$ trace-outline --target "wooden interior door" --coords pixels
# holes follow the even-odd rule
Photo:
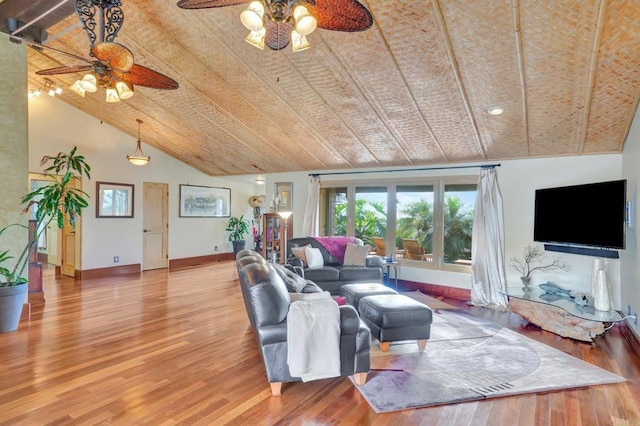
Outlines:
[[[47,263],[53,265],[58,265],[58,248],[59,250],[58,237],[59,231],[56,224],[50,224],[47,228],[46,244],[47,246],[46,250],[47,258]]]
[[[59,232],[60,238],[60,255],[61,274],[66,276],[75,277],[75,270],[81,270],[80,256],[81,250],[81,243],[82,217],[78,215],[76,222],[75,228],[70,225],[66,217],[61,232]],[[81,189],[81,182],[74,177],[69,184],[76,188]],[[57,226],[53,221],[52,226]]]
[[[160,183],[153,183],[143,182],[143,261],[142,270],[146,270],[164,268],[168,267],[168,185]]]
[[[65,219],[61,235],[62,236],[61,243],[62,251],[61,262],[61,274],[67,276],[74,277],[75,273],[76,251],[75,252],[76,242],[76,232]]]

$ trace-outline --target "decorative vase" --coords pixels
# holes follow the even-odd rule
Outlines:
[[[523,285],[522,290],[526,292],[528,292],[531,290],[530,286],[531,278],[527,276],[522,276],[521,279]]]
[[[606,269],[605,268],[604,262],[602,258],[594,258],[592,262],[592,270],[591,291],[591,296],[595,296],[595,291],[597,278],[598,270],[602,269]]]
[[[14,286],[0,287],[0,333],[11,332],[17,330],[23,307],[23,306],[26,301],[27,283]]]
[[[598,269],[596,275],[595,285],[594,290],[594,306],[596,310],[601,311],[609,311],[611,308],[611,301],[610,299],[608,281],[606,275],[606,271],[603,269]]]

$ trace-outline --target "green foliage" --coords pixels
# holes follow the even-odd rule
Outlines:
[[[473,209],[467,205],[457,196],[445,195],[444,212],[444,262],[453,262],[458,259],[465,259],[469,260],[471,255],[470,251],[473,225]],[[401,211],[404,217],[399,219],[396,233],[397,237],[396,243],[398,247],[402,247],[402,238],[416,239],[424,249],[426,253],[433,253],[433,248],[434,218],[433,205],[423,199],[409,205]]]
[[[226,230],[230,232],[229,239],[231,242],[244,240],[246,238],[244,236],[249,233],[249,221],[245,220],[243,214],[239,218],[234,216],[230,217]]]
[[[473,221],[474,210],[468,208],[460,198],[456,196],[446,196],[444,213],[445,215],[444,226],[444,262],[451,263],[458,259],[471,260],[471,252]]]
[[[66,217],[70,225],[74,228],[83,208],[88,207],[88,195],[83,191],[71,185],[73,177],[80,179],[83,175],[90,179],[90,167],[86,162],[84,156],[76,155],[77,148],[74,146],[68,155],[61,152],[54,156],[45,156],[41,161],[41,166],[50,165],[44,169],[43,175],[50,178],[50,183],[24,195],[20,203],[26,204],[22,212],[27,214],[31,208],[35,209],[36,232],[31,235],[12,269],[0,266],[0,275],[5,279],[0,286],[14,286],[28,281],[22,276],[31,255],[36,248],[38,240],[50,223],[55,222],[58,228],[62,229]],[[13,258],[7,250],[0,254],[0,265],[4,263]],[[13,226],[24,226],[19,224],[10,224],[0,230],[0,235]]]
[[[396,247],[402,247],[402,239],[416,239],[424,249],[426,253],[433,253],[433,205],[424,199],[420,199],[419,201],[409,204],[400,212],[403,217],[399,218],[397,222],[396,233]]]
[[[355,206],[355,215],[354,219],[355,233],[355,237],[359,238],[366,244],[373,246],[373,242],[372,237],[386,234],[386,228],[387,220],[385,207],[383,203],[370,202],[364,199],[357,199]],[[336,205],[335,211],[336,219],[335,235],[346,235],[347,217],[347,202]]]
[[[453,262],[458,259],[470,260],[471,256],[470,249],[471,245],[474,211],[472,206],[468,206],[457,196],[445,195],[444,213],[445,219],[444,238],[444,262]],[[424,198],[408,205],[400,211],[396,229],[396,247],[402,247],[402,238],[416,239],[428,254],[433,252],[434,217],[433,204]],[[386,236],[387,217],[384,203],[376,203],[361,199],[357,199],[355,205],[355,213],[354,218],[355,236],[363,240],[365,244],[373,245],[372,236]],[[335,235],[346,235],[347,215],[347,202],[336,204],[335,211],[336,219]]]

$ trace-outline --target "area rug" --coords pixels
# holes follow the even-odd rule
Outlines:
[[[478,400],[519,394],[543,392],[596,385],[624,382],[626,379],[510,330],[462,311],[434,309],[434,319],[431,331],[431,337],[424,352],[420,352],[415,341],[393,343],[387,353],[380,352],[376,340],[372,341],[371,360],[371,370],[364,385],[356,387],[377,413]]]

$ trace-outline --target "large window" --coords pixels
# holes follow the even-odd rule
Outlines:
[[[397,185],[396,190],[396,247],[403,251],[397,254],[408,260],[433,261],[435,220],[434,211],[434,185]]]
[[[357,186],[355,189],[356,196],[355,200],[354,219],[354,235],[358,238],[362,239],[364,243],[374,247],[373,237],[385,236],[387,227],[387,188],[383,186]]]
[[[342,183],[338,185],[324,184],[321,190],[321,235],[349,235],[358,237],[375,249],[380,250],[380,241],[374,244],[374,237],[384,238],[385,255],[393,255],[412,265],[459,270],[466,270],[471,263],[471,243],[477,176],[431,179],[422,181],[372,182]]]
[[[445,184],[444,195],[444,217],[443,242],[444,246],[443,251],[444,262],[457,264],[470,265],[473,220],[475,207],[476,184]]]

